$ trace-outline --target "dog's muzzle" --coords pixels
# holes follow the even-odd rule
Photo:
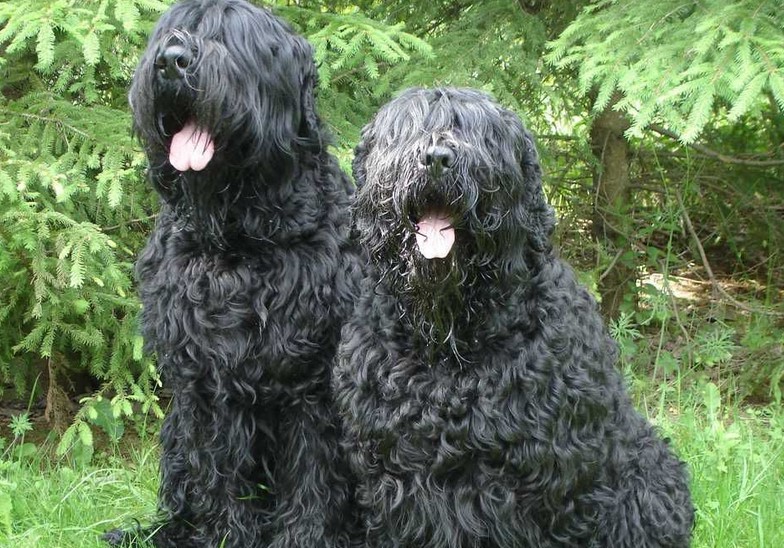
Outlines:
[[[448,210],[430,205],[415,221],[416,231],[416,241],[419,251],[426,259],[445,258],[450,253],[455,241],[455,234],[452,216]],[[437,143],[426,148],[419,160],[434,181],[438,181],[453,168],[457,159],[457,152],[451,147],[442,143]]]
[[[169,163],[180,172],[204,170],[213,157],[215,149],[213,136],[193,118],[189,116],[185,120],[181,128],[175,129],[169,144]],[[188,70],[193,68],[195,61],[194,52],[187,45],[172,39],[172,43],[168,43],[161,47],[156,56],[154,64],[158,78],[164,88],[170,89],[179,87],[179,83],[186,80]]]

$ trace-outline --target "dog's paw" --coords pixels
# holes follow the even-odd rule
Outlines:
[[[127,532],[120,529],[113,529],[101,535],[100,539],[105,542],[112,546],[131,546],[130,541],[131,541],[130,536]]]
[[[100,539],[109,545],[124,548],[145,548],[159,545],[159,543],[153,543],[148,534],[143,530],[138,526],[127,530],[115,529],[108,531],[101,535]]]

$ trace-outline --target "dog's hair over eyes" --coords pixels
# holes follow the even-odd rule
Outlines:
[[[412,321],[419,325],[425,338],[431,342],[455,344],[456,314],[471,313],[478,299],[470,294],[472,288],[502,272],[519,276],[519,282],[551,248],[550,239],[554,226],[554,214],[545,199],[541,183],[541,170],[533,138],[517,116],[477,90],[434,89],[411,89],[385,105],[363,130],[353,165],[358,191],[354,209],[354,218],[363,243],[369,250],[373,261],[402,293],[410,296]],[[426,261],[415,249],[415,220],[432,199],[451,212],[458,242],[450,256],[440,261]],[[434,180],[422,162],[422,156],[436,142],[455,151],[455,164],[440,179]]]
[[[219,147],[236,149],[230,157],[234,164],[256,164],[259,160],[293,153],[292,148],[306,146],[317,150],[322,144],[314,107],[314,95],[317,79],[311,46],[305,39],[293,33],[282,19],[256,17],[257,8],[240,2],[227,6],[219,2],[190,2],[176,4],[162,16],[150,40],[154,44],[165,45],[178,44],[190,51],[193,58],[186,72],[187,87],[178,98],[196,119],[215,136]],[[166,137],[160,133],[155,62],[160,48],[148,48],[141,60],[130,91],[131,104],[134,115],[134,130],[148,146],[166,147]]]

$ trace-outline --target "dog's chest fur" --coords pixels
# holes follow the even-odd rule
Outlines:
[[[445,356],[432,364],[412,349],[391,359],[380,360],[361,373],[367,380],[357,389],[364,404],[372,402],[374,413],[357,413],[360,436],[376,446],[374,451],[383,457],[385,471],[394,474],[406,474],[414,469],[422,475],[460,483],[474,473],[473,462],[480,456],[484,465],[499,469],[510,466],[522,467],[518,451],[520,444],[535,445],[546,440],[549,434],[546,423],[541,422],[535,400],[536,395],[547,381],[536,374],[537,364],[527,358],[522,333],[498,346],[479,345],[461,361],[452,356]],[[508,364],[507,346],[517,347],[517,364]]]
[[[603,359],[589,368],[565,358],[575,341],[558,326],[570,315],[581,315],[591,307],[587,294],[563,291],[575,281],[566,273],[556,283],[515,294],[482,317],[475,317],[471,350],[458,360],[447,346],[428,357],[417,349],[416,334],[399,321],[395,298],[378,285],[364,292],[353,321],[344,330],[336,381],[339,406],[350,414],[346,432],[354,445],[352,465],[361,479],[360,498],[393,521],[413,524],[403,536],[412,541],[444,535],[444,546],[463,546],[461,538],[503,537],[504,524],[528,515],[534,536],[544,507],[563,498],[566,477],[592,478],[600,472],[596,467],[602,448],[599,433],[608,406],[608,394],[601,389]],[[582,455],[557,453],[558,441],[565,438],[582,446]],[[595,321],[583,322],[588,341],[602,336]],[[435,516],[433,508],[452,508]]]
[[[142,325],[145,338],[154,342],[164,376],[180,382],[184,376],[195,380],[220,375],[260,388],[248,392],[249,397],[279,395],[263,393],[272,386],[289,391],[298,382],[324,375],[322,355],[331,353],[337,342],[340,318],[344,316],[346,305],[336,305],[336,294],[351,292],[345,269],[350,260],[341,261],[339,250],[326,249],[322,243],[281,246],[270,242],[242,252],[205,250],[199,245],[197,237],[186,230],[177,230],[165,210],[155,232],[136,265],[141,276],[141,294],[144,307]],[[231,383],[226,383],[226,391],[232,391]],[[177,369],[177,375],[168,375],[172,369]]]

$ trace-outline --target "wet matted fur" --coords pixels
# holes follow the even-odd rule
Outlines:
[[[348,206],[353,187],[327,151],[328,137],[314,108],[314,91],[317,76],[310,45],[281,19],[242,0],[190,0],[175,5],[161,17],[135,73],[130,94],[135,133],[140,137],[149,160],[149,179],[161,198],[161,210],[153,233],[138,260],[137,270],[143,307],[142,329],[150,350],[155,350],[164,381],[174,394],[161,434],[160,522],[141,532],[112,531],[105,538],[115,544],[127,543],[147,534],[155,545],[178,547],[330,547],[347,545],[349,487],[339,449],[335,415],[329,397],[329,379],[340,331],[357,291],[359,260],[349,241]]]
[[[631,403],[615,365],[618,353],[588,292],[576,282],[572,269],[554,254],[550,241],[555,218],[543,195],[540,167],[533,139],[516,115],[474,89],[410,89],[382,108],[363,132],[353,167],[358,186],[354,218],[372,263],[353,316],[344,328],[333,385],[344,428],[351,467],[358,480],[358,503],[363,507],[368,546],[413,548],[682,547],[689,545],[694,515],[685,467]],[[455,240],[445,258],[425,259],[418,242],[426,222]],[[450,225],[432,225],[435,212]]]

